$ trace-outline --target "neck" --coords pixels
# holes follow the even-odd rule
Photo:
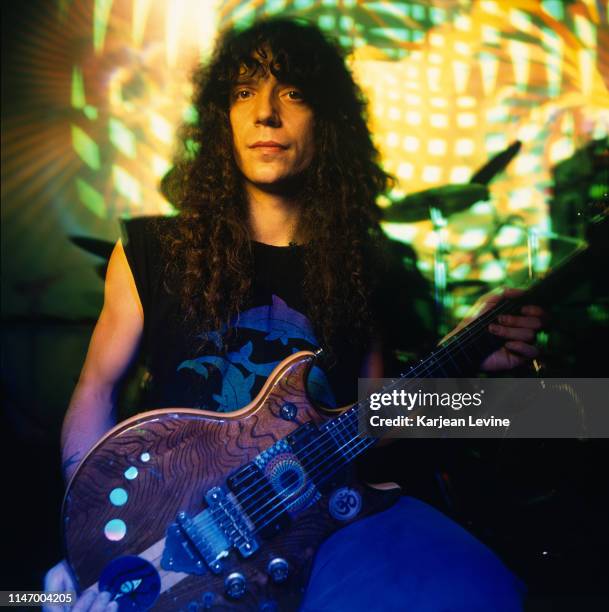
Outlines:
[[[300,204],[296,199],[279,194],[266,192],[249,184],[246,189],[248,199],[249,221],[253,240],[276,246],[287,246],[294,242],[298,242],[297,235],[297,229],[301,208]]]

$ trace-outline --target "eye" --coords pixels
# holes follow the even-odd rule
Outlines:
[[[233,98],[236,100],[243,100],[247,99],[252,96],[251,92],[247,89],[236,89],[233,94]]]
[[[302,93],[298,90],[294,89],[287,91],[287,97],[291,100],[299,101],[303,101],[304,97]]]

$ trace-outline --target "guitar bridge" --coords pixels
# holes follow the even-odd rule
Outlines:
[[[228,556],[231,548],[237,549],[243,558],[249,557],[260,547],[253,534],[253,526],[245,517],[238,504],[231,494],[227,494],[219,487],[214,487],[207,492],[206,499],[209,507],[192,518],[187,516],[184,512],[179,513],[167,533],[166,545],[161,562],[161,567],[169,570],[201,575],[205,572],[203,561],[212,572],[219,575],[223,569],[222,559]]]

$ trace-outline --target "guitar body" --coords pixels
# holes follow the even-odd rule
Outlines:
[[[140,414],[114,427],[84,458],[70,483],[64,500],[63,521],[67,560],[81,592],[93,587],[111,591],[121,610],[297,610],[306,586],[316,550],[329,535],[351,522],[389,507],[400,497],[398,486],[378,490],[357,482],[343,468],[325,480],[323,487],[315,484],[302,463],[322,442],[306,437],[313,424],[316,431],[338,415],[316,410],[306,394],[306,377],[316,355],[300,351],[278,365],[255,400],[238,412],[227,414],[188,409],[163,409]],[[333,466],[321,464],[316,473],[330,472]],[[256,466],[257,473],[243,472],[247,464]],[[236,538],[227,548],[225,535]]]

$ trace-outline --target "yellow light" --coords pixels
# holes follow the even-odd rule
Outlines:
[[[419,125],[421,122],[421,115],[419,112],[413,111],[408,111],[406,114],[406,122],[410,124],[411,125]]]
[[[464,231],[461,235],[458,242],[459,246],[463,248],[470,249],[476,248],[480,246],[485,242],[486,236],[486,231],[483,229],[476,228],[474,229],[469,229]]]
[[[514,170],[517,175],[526,175],[532,172],[540,170],[540,159],[537,155],[529,154],[524,154],[520,153],[516,158],[514,162]]]
[[[152,160],[152,165],[153,171],[156,176],[160,178],[160,177],[164,176],[169,169],[171,165],[168,160],[158,155],[153,155]]]
[[[433,127],[438,128],[442,128],[447,127],[448,123],[448,117],[444,114],[439,114],[435,113],[430,115],[430,123]]]
[[[399,135],[395,132],[389,132],[386,137],[386,143],[388,147],[397,147],[399,143]]]
[[[455,144],[455,150],[458,155],[471,155],[474,151],[474,141],[470,139],[458,139]]]
[[[150,111],[149,115],[150,123],[150,127],[152,131],[159,140],[168,144],[171,144],[173,137],[173,129],[167,120],[159,114]]]
[[[450,176],[450,182],[454,184],[458,184],[467,182],[471,174],[471,170],[469,166],[457,166],[452,168]]]
[[[574,151],[573,141],[569,138],[564,137],[559,139],[551,145],[549,157],[550,157],[550,161],[554,164],[572,155]]]
[[[448,101],[444,98],[434,97],[430,99],[430,103],[432,107],[437,108],[446,108],[448,105]]]
[[[473,127],[476,123],[476,115],[473,113],[458,113],[457,118],[457,125],[462,128]]]
[[[472,108],[476,106],[477,102],[475,98],[471,96],[461,96],[457,98],[457,106],[461,108]]]
[[[412,136],[404,137],[402,145],[404,149],[409,152],[416,152],[419,147],[419,138]]]
[[[499,31],[495,28],[484,24],[481,28],[482,38],[483,42],[489,45],[498,45],[500,41],[500,36]]]
[[[455,28],[462,31],[469,31],[471,28],[471,18],[468,16],[463,14],[459,14],[454,21]]]
[[[464,55],[469,56],[471,52],[471,48],[469,44],[465,42],[461,41],[458,41],[454,43],[454,48],[457,53]]]
[[[412,163],[408,162],[401,162],[397,169],[397,174],[400,179],[408,180],[412,178],[414,173],[414,167]]]
[[[383,231],[391,238],[407,243],[411,243],[420,229],[417,226],[412,224],[394,223],[383,223],[382,226]]]
[[[515,9],[511,9],[509,13],[510,22],[516,29],[526,33],[529,33],[531,30],[531,21],[530,16],[522,11]]]
[[[428,86],[431,91],[440,91],[441,77],[441,69],[433,67],[427,68],[427,76]]]
[[[431,139],[428,143],[428,151],[431,155],[440,156],[446,154],[446,141],[442,139]]]
[[[433,184],[439,182],[441,178],[442,168],[438,166],[425,166],[423,170],[422,178],[424,182]]]
[[[466,90],[469,77],[470,70],[470,66],[465,62],[456,60],[452,62],[453,75],[455,86],[456,93],[462,93]]]
[[[481,3],[481,8],[485,11],[492,14],[499,14],[499,10],[497,4],[497,2],[493,0],[483,0]]]

